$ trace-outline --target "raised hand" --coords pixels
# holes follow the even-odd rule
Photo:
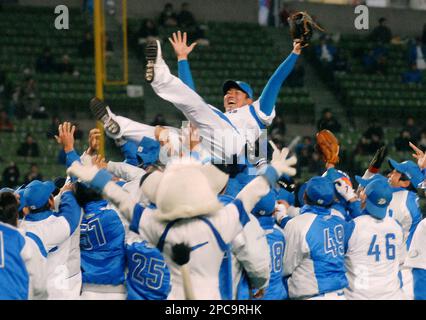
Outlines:
[[[65,122],[61,124],[60,124],[58,128],[58,135],[55,135],[55,138],[58,143],[62,145],[65,152],[69,152],[73,150],[74,148],[74,137],[75,127],[73,124],[72,126],[70,122]]]
[[[358,198],[357,197],[354,190],[352,186],[347,183],[343,178],[338,178],[340,179],[335,180],[335,188],[338,193],[347,201],[354,201]]]
[[[298,55],[300,55],[302,50],[302,46],[300,41],[294,41],[293,44],[293,50],[292,52]]]
[[[418,166],[422,169],[425,169],[426,167],[426,153],[425,153],[412,143],[410,142],[409,144],[412,149],[413,149],[415,153],[412,154],[412,155],[417,161]]]
[[[297,162],[297,157],[293,156],[287,159],[288,153],[289,153],[289,149],[288,148],[284,148],[280,151],[277,146],[270,140],[269,142],[272,147],[274,151],[272,157],[271,165],[278,171],[280,175],[285,174],[289,175],[290,176],[294,176],[296,173],[296,169],[291,166],[294,166]]]
[[[187,43],[187,34],[185,31],[182,36],[181,31],[176,32],[172,34],[172,38],[168,38],[173,47],[178,60],[178,61],[183,60],[187,60],[189,55],[192,51],[196,45],[197,43],[195,42],[188,46]]]

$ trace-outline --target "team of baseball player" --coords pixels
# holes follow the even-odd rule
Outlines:
[[[178,59],[179,77],[173,76],[162,57],[159,41],[148,43],[146,53],[146,79],[160,97],[170,102],[184,114],[189,122],[180,128],[147,125],[114,114],[106,104],[94,97],[89,107],[124,155],[123,162],[107,162],[98,154],[100,131],[95,128],[89,132],[89,148],[80,156],[74,149],[74,128],[68,121],[59,126],[57,140],[66,154],[67,180],[59,189],[53,182],[34,181],[21,189],[0,189],[0,299],[123,299],[138,300],[183,299],[426,299],[426,230],[418,204],[417,191],[426,188],[426,155],[412,144],[417,163],[410,161],[399,163],[389,160],[392,171],[387,179],[378,172],[385,157],[380,149],[362,178],[356,177],[359,187],[355,192],[347,175],[335,168],[335,163],[326,163],[324,175],[311,178],[297,190],[292,179],[296,159],[286,147],[280,150],[271,142],[272,155],[261,151],[266,149],[264,130],[274,121],[274,107],[280,88],[301,54],[301,45],[296,41],[290,54],[269,79],[259,98],[255,100],[251,87],[245,82],[228,80],[223,87],[225,113],[210,105],[197,94],[187,58],[196,45],[187,45],[186,34],[178,32],[169,39]],[[253,156],[256,150],[265,158],[261,162]]]

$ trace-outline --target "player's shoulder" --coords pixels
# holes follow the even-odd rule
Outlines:
[[[307,212],[290,219],[289,221],[286,225],[284,229],[284,231],[293,230],[307,231],[312,224],[318,216],[314,214]]]

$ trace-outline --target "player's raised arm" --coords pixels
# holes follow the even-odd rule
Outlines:
[[[301,46],[300,42],[293,42],[293,50],[283,63],[278,67],[274,73],[270,78],[265,86],[259,99],[260,107],[261,111],[268,116],[272,114],[279,92],[281,87],[283,83],[294,68],[295,65],[298,58],[301,53]]]
[[[196,45],[197,43],[195,42],[188,46],[187,43],[187,33],[185,32],[181,33],[181,30],[172,34],[172,38],[168,38],[174,49],[178,62],[178,77],[188,86],[195,91],[195,84],[194,84],[189,64],[188,57]]]

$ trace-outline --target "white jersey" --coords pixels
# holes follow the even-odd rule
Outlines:
[[[77,298],[76,292],[79,292],[79,285],[78,281],[80,273],[80,232],[76,225],[63,216],[50,211],[46,211],[38,214],[30,214],[20,223],[20,227],[26,231],[36,234],[41,240],[47,253],[47,283],[49,295],[49,299],[73,299]],[[77,205],[74,198],[73,203],[69,203],[70,199],[66,194],[71,192],[65,192],[64,194],[67,198],[68,211],[69,205],[74,206],[74,210],[78,210],[79,214],[78,218],[81,222],[81,210]],[[77,278],[77,283],[74,282]]]
[[[377,219],[369,215],[363,215],[353,219],[354,228],[349,240],[348,245],[345,262],[349,286],[345,290],[345,298],[353,300],[398,300],[403,299],[403,293],[401,289],[401,283],[398,275],[402,248],[404,245],[402,227],[393,219],[387,216],[382,220]]]
[[[48,295],[46,284],[46,278],[47,274],[46,265],[46,253],[40,239],[35,234],[27,233],[23,230],[8,224],[0,222],[0,284],[0,299],[27,299],[34,300],[47,299]]]
[[[184,299],[183,283],[179,268],[171,258],[171,246],[183,242],[191,246],[191,253],[189,267],[194,294],[196,299],[217,300],[221,299],[219,284],[219,272],[224,253],[224,246],[230,243],[243,229],[242,221],[248,222],[249,218],[247,214],[241,206],[231,203],[212,215],[178,220],[168,223],[158,221],[156,215],[161,214],[149,208],[144,209],[139,215],[139,234],[162,251],[166,262],[170,269],[172,289],[167,299]],[[132,223],[135,225],[135,215]],[[217,234],[223,240],[218,240]],[[212,231],[211,225],[216,231]]]
[[[260,103],[258,99],[251,105],[246,105],[236,109],[224,113],[226,116],[235,127],[238,131],[245,139],[249,146],[253,146],[256,141],[261,135],[263,129],[272,124],[272,122],[275,117],[275,107],[269,116],[265,115],[260,109]]]
[[[406,295],[408,299],[424,300],[426,296],[426,289],[424,285],[424,280],[426,273],[426,252],[425,248],[426,238],[426,218],[419,223],[419,224],[415,231],[409,251],[405,260],[404,266],[406,273],[410,272],[410,278],[411,282],[404,288]],[[412,269],[417,269],[415,275]]]
[[[392,200],[389,206],[388,215],[393,218],[402,226],[403,232],[404,241],[406,244],[405,249],[407,249],[403,251],[403,258],[409,249],[414,232],[418,224],[421,220],[421,214],[418,203],[419,198],[416,193],[400,188],[399,188],[394,191]]]

